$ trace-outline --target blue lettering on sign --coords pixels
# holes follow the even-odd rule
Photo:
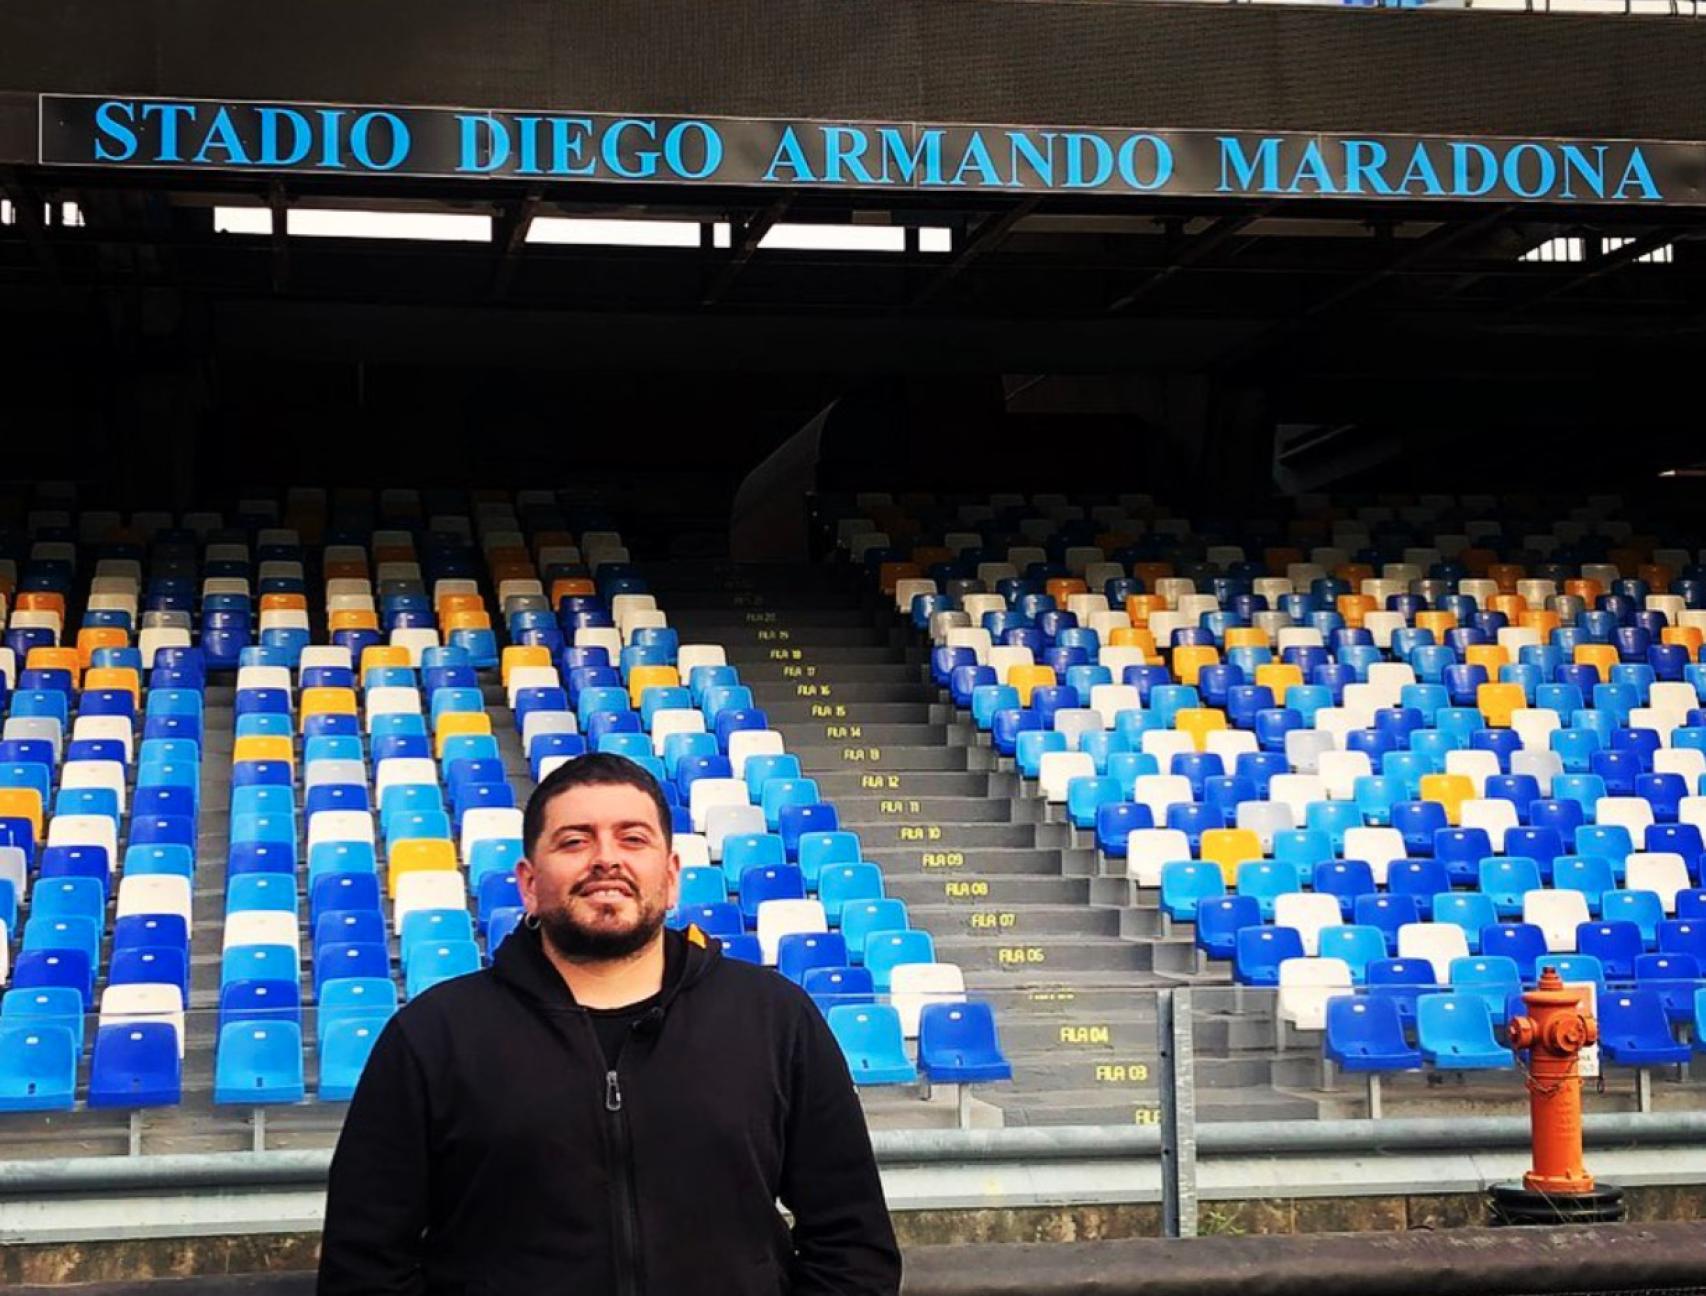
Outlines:
[[[98,132],[94,148],[94,155],[97,161],[126,162],[135,156],[138,146],[137,136],[131,125],[134,116],[131,104],[108,100],[98,106],[95,113],[95,124]],[[116,141],[116,148],[109,148],[103,141],[103,136]]]
[[[264,167],[288,167],[297,165],[307,157],[313,142],[313,128],[305,116],[294,109],[279,107],[263,107],[257,110],[260,121],[260,144],[256,159],[257,164]],[[292,144],[288,152],[279,152],[279,127],[285,123],[290,125]]]
[[[651,120],[628,118],[616,121],[605,133],[602,142],[602,154],[605,165],[612,173],[626,179],[646,179],[656,175],[659,153],[655,150],[636,149],[632,155],[637,165],[630,167],[624,156],[624,136],[632,131],[655,143],[657,136],[657,123]]]
[[[79,111],[55,116],[43,95],[43,161],[249,169],[430,173],[775,185],[1151,193],[1190,192],[1284,196],[1424,197],[1469,200],[1664,202],[1648,154],[1661,150],[1664,175],[1690,174],[1672,146],[1542,140],[1395,139],[1291,133],[1223,134],[866,123],[773,122],[534,113],[87,98]],[[740,141],[728,166],[730,138]]]

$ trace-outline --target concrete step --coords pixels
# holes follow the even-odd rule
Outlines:
[[[834,797],[843,826],[874,825],[894,826],[906,823],[923,823],[944,826],[974,824],[1009,824],[1011,811],[1009,803],[994,798],[950,797],[917,797],[875,794],[862,791],[859,795],[844,794]],[[1034,833],[1031,824],[1019,825]],[[820,780],[820,793],[825,791]]]
[[[942,905],[949,911],[979,907],[1027,907],[1037,905],[1064,905],[1082,907],[1084,903],[1084,880],[1028,875],[958,875],[946,879],[922,875],[911,876],[896,874],[884,878],[888,896],[905,900],[910,905]]]
[[[783,734],[790,752],[798,745],[838,742],[888,748],[929,748],[961,745],[953,742],[954,735],[939,726],[926,723],[866,723],[849,718],[837,720],[820,720],[787,722],[772,720],[772,726]]]
[[[950,935],[961,935],[973,939],[1003,941],[1070,935],[1105,938],[1118,936],[1118,915],[1112,911],[1091,909],[1083,906],[1034,904],[1003,907],[984,902],[974,906],[928,905],[908,908],[914,924],[932,932],[938,940]]]
[[[785,702],[800,701],[830,702],[852,706],[912,704],[935,708],[943,705],[936,689],[926,683],[908,682],[859,682],[824,684],[799,682],[788,680],[768,680],[749,684],[755,697],[768,712]]]
[[[1030,874],[1054,877],[1060,876],[1056,852],[1033,849],[984,849],[972,853],[918,848],[879,848],[865,850],[865,857],[880,864],[886,873],[938,876],[945,879],[963,874],[972,875]]]
[[[890,703],[856,703],[843,701],[836,694],[829,700],[766,700],[763,690],[755,690],[755,700],[765,711],[773,727],[787,732],[790,725],[843,723],[859,725],[868,729],[877,726],[901,726],[945,732],[939,713],[947,709],[933,703],[904,702]]]
[[[1058,936],[1033,939],[989,940],[962,935],[944,935],[934,940],[938,961],[957,963],[969,974],[975,971],[995,971],[1035,977],[1046,972],[1087,972],[1110,973],[1147,971],[1151,965],[1149,947],[1112,938],[1088,936],[1067,939]]]
[[[787,749],[798,756],[805,771],[831,773],[862,769],[872,773],[918,771],[962,771],[989,768],[987,755],[975,749],[942,745],[882,745],[865,738],[833,740],[823,737],[821,731],[815,740],[787,740]]]
[[[879,849],[917,844],[932,850],[970,852],[998,849],[1023,849],[1036,845],[1036,832],[1032,825],[1003,823],[943,823],[931,822],[897,823],[892,820],[872,822],[868,818],[858,830],[867,849]]]
[[[984,804],[991,797],[990,784],[1000,777],[984,771],[862,771],[837,768],[813,772],[822,793],[839,803],[843,797],[908,798],[954,798],[967,805]],[[802,756],[802,768],[807,765]]]

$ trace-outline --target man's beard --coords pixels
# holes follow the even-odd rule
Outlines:
[[[572,959],[597,960],[614,960],[631,956],[648,945],[663,926],[665,914],[661,906],[649,903],[644,896],[636,896],[637,918],[631,926],[624,928],[584,925],[575,918],[569,905],[540,910],[538,915],[542,934],[560,956]]]

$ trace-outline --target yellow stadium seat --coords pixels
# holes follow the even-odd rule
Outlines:
[[[1017,690],[1021,708],[1030,706],[1033,689],[1037,687],[1054,687],[1058,681],[1053,669],[1046,665],[1021,665],[1011,667],[1004,682]]]
[[[436,602],[435,611],[442,625],[453,613],[468,611],[485,611],[484,602],[478,593],[447,593],[439,596]]]
[[[1175,648],[1172,653],[1171,667],[1175,677],[1181,684],[1196,687],[1202,667],[1220,664],[1220,651],[1212,645],[1187,645]]]
[[[41,794],[37,788],[0,788],[0,818],[19,818],[28,820],[32,826],[34,839],[38,844],[43,840],[44,808]]]
[[[25,591],[18,594],[15,601],[16,609],[22,611],[48,611],[57,613],[63,623],[66,614],[66,601],[63,595],[53,591]]]
[[[374,645],[364,649],[361,655],[360,666],[358,678],[364,681],[368,672],[376,667],[411,666],[411,660],[408,649],[402,646]]]
[[[25,669],[62,669],[71,672],[73,689],[81,687],[82,659],[76,647],[43,647],[32,648],[28,651],[24,665]]]
[[[1055,598],[1057,607],[1064,608],[1072,595],[1089,593],[1087,583],[1079,578],[1055,577],[1045,582],[1045,592]]]
[[[1335,567],[1331,573],[1334,578],[1346,582],[1353,590],[1359,589],[1364,581],[1374,579],[1377,574],[1373,567],[1365,563],[1345,563]]]
[[[1471,666],[1478,665],[1483,667],[1491,680],[1497,680],[1500,668],[1510,663],[1509,652],[1502,646],[1497,644],[1471,644],[1464,650],[1464,663]]]
[[[1526,568],[1520,564],[1500,563],[1491,563],[1487,566],[1485,578],[1493,580],[1498,586],[1501,596],[1510,596],[1515,594],[1517,582],[1526,578]],[[1491,610],[1503,610],[1495,607]]]
[[[1167,603],[1164,597],[1154,594],[1136,594],[1127,596],[1125,608],[1133,626],[1146,629],[1151,613],[1167,611]]]
[[[1133,626],[1114,628],[1109,637],[1109,646],[1118,647],[1133,647],[1141,649],[1148,659],[1153,660],[1158,656],[1153,633],[1146,628]]]
[[[1575,665],[1591,665],[1598,671],[1601,682],[1609,682],[1612,670],[1619,660],[1618,649],[1612,644],[1578,644],[1575,650],[1573,660]]]
[[[640,705],[645,689],[653,687],[679,687],[681,682],[678,670],[675,666],[657,665],[653,666],[636,666],[631,669],[628,682],[631,705],[637,709]]]
[[[379,564],[392,563],[405,563],[417,561],[418,556],[412,543],[397,544],[376,546],[374,553],[374,561]]]
[[[328,686],[319,686],[302,689],[300,701],[301,728],[306,729],[309,718],[316,715],[327,714],[358,715],[359,711],[356,694],[353,689]]]
[[[596,594],[596,585],[588,578],[561,578],[553,581],[550,593],[553,608],[559,607],[562,600],[567,597],[590,596]]]
[[[77,632],[76,649],[81,667],[85,670],[90,668],[94,652],[101,648],[121,648],[129,646],[129,634],[119,627],[97,627],[84,627]]]
[[[1377,602],[1372,596],[1359,594],[1344,594],[1337,598],[1337,610],[1344,620],[1347,628],[1361,629],[1367,614],[1378,610]]]
[[[323,573],[326,579],[367,579],[370,571],[365,560],[347,558],[327,562]]]
[[[1218,865],[1229,888],[1235,883],[1239,864],[1251,860],[1260,860],[1264,857],[1260,840],[1254,830],[1234,829],[1211,829],[1203,832],[1201,842],[1201,858],[1203,862],[1211,862]]]
[[[291,610],[308,611],[307,597],[300,593],[273,592],[262,595],[259,606],[259,611]]]
[[[1522,595],[1513,592],[1497,594],[1487,602],[1489,610],[1503,614],[1511,625],[1520,625],[1522,616],[1529,610],[1527,600]]]
[[[329,613],[329,629],[334,632],[344,630],[379,630],[379,623],[377,613],[370,609],[340,609]]]
[[[483,608],[466,609],[449,612],[443,617],[441,627],[444,632],[472,629],[492,629],[491,615]]]
[[[1162,561],[1134,563],[1132,570],[1133,577],[1152,589],[1157,580],[1170,579],[1176,576],[1174,563]],[[1161,600],[1164,608],[1166,600]],[[1136,596],[1140,597],[1156,597],[1154,596]]]
[[[1267,632],[1258,627],[1237,626],[1228,628],[1225,632],[1225,645],[1228,650],[1243,647],[1268,647],[1270,642]]]
[[[511,645],[504,647],[500,661],[500,676],[502,684],[507,688],[511,671],[517,668],[549,667],[553,664],[549,649],[541,645]]]
[[[923,569],[913,562],[885,562],[879,566],[879,586],[882,593],[892,597],[899,581],[905,579],[918,579],[923,577]]]
[[[502,562],[494,561],[490,563],[490,577],[494,587],[501,586],[504,582],[512,580],[538,580],[536,569],[531,562],[524,559],[511,562]]]
[[[1690,660],[1699,660],[1703,639],[1702,631],[1696,626],[1666,626],[1661,631],[1661,643],[1668,645],[1684,645]]]
[[[1444,807],[1449,825],[1456,826],[1461,822],[1461,808],[1464,801],[1474,798],[1475,794],[1474,786],[1469,776],[1462,774],[1427,774],[1420,779],[1420,800],[1438,802]]]
[[[139,708],[141,704],[141,683],[139,673],[136,669],[128,667],[92,667],[84,672],[83,687],[86,691],[107,690],[121,690],[128,691]]]
[[[231,758],[233,763],[244,761],[282,761],[294,764],[294,746],[292,738],[282,735],[246,735],[235,740]]]
[[[1457,627],[1457,616],[1448,611],[1429,610],[1416,613],[1414,624],[1416,629],[1428,630],[1432,632],[1436,643],[1444,643],[1446,634]]]
[[[1305,683],[1301,667],[1294,663],[1284,662],[1267,662],[1257,666],[1254,681],[1256,686],[1269,688],[1276,699],[1283,698],[1288,689]]]
[[[1509,728],[1513,711],[1527,706],[1526,698],[1522,685],[1515,683],[1488,682],[1479,686],[1477,690],[1477,705],[1489,728]]]
[[[1174,728],[1190,735],[1196,750],[1200,752],[1206,749],[1207,738],[1210,733],[1228,728],[1228,721],[1224,712],[1214,707],[1183,708],[1175,714]]]
[[[388,855],[387,886],[389,897],[396,898],[400,878],[409,873],[431,871],[455,871],[457,867],[456,849],[453,841],[437,838],[416,838],[396,842],[391,845]]]
[[[1542,642],[1549,642],[1552,634],[1561,624],[1561,618],[1557,612],[1538,608],[1530,608],[1522,613],[1515,623],[1521,627],[1534,630],[1540,635]]]
[[[483,712],[445,712],[439,716],[435,728],[435,757],[442,758],[447,740],[454,736],[470,734],[491,735],[492,729],[490,717]]]
[[[1565,582],[1563,593],[1581,598],[1588,607],[1594,607],[1597,601],[1605,592],[1604,586],[1598,580],[1588,579],[1573,579]]]

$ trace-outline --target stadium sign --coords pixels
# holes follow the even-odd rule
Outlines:
[[[1561,202],[1653,205],[1706,203],[1706,145],[1656,141],[1475,138],[818,121],[41,95],[39,155],[43,164],[308,174],[466,177],[733,186],[1096,194]]]

